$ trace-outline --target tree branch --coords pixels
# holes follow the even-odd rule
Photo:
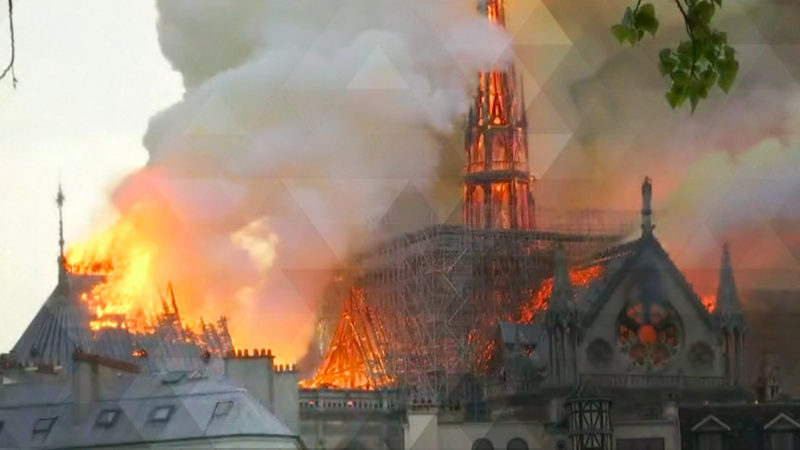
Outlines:
[[[10,72],[11,74],[13,84],[15,88],[17,84],[17,80],[14,73],[15,51],[15,40],[13,18],[13,0],[8,0],[9,21],[11,49],[11,53],[9,63],[0,75],[0,80],[4,79]]]

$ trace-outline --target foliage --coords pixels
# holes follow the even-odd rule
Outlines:
[[[665,96],[672,109],[682,106],[688,99],[693,112],[701,99],[705,99],[709,91],[715,84],[727,94],[736,78],[739,67],[735,49],[728,44],[726,33],[713,28],[711,24],[713,17],[722,4],[722,0],[673,0],[684,20],[685,28],[688,40],[681,40],[677,48],[665,48],[659,52],[659,68],[663,76],[670,78],[670,86]],[[634,8],[627,7],[621,22],[611,27],[611,32],[621,44],[628,43],[633,46],[639,43],[646,34],[655,35],[659,25],[653,3],[642,4],[640,0]]]

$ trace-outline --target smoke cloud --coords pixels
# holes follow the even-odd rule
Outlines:
[[[320,296],[334,269],[366,239],[369,222],[381,217],[410,181],[423,195],[434,190],[442,136],[452,132],[455,120],[467,111],[475,74],[501,61],[509,40],[503,32],[490,26],[471,0],[442,1],[346,0],[158,0],[160,42],[164,55],[183,77],[186,93],[181,101],[152,118],[144,142],[150,156],[147,167],[132,175],[115,191],[114,200],[126,224],[133,223],[137,236],[128,242],[147,242],[149,278],[156,283],[173,282],[182,312],[192,320],[227,315],[237,347],[271,347],[281,361],[292,361],[304,354],[313,331]],[[136,243],[129,252],[135,257],[145,245]]]
[[[543,0],[533,7],[525,23],[542,20],[563,34],[557,39],[555,34],[518,39],[514,49],[534,94],[529,107],[532,171],[538,176],[537,201],[542,207],[610,209],[636,211],[640,207],[639,186],[644,176],[653,176],[656,233],[673,258],[702,292],[712,292],[716,284],[722,243],[729,241],[739,284],[746,286],[797,287],[800,240],[796,235],[800,206],[797,200],[797,161],[800,132],[800,96],[797,22],[800,18],[800,8],[785,2],[725,1],[713,24],[728,33],[730,43],[737,49],[741,67],[738,79],[728,96],[715,89],[693,115],[686,110],[671,111],[663,97],[668,83],[657,71],[658,51],[685,38],[682,22],[673,4],[654,2],[662,24],[655,38],[646,37],[635,49],[617,44],[608,28],[619,21],[626,6],[636,3],[622,0],[583,3]]]

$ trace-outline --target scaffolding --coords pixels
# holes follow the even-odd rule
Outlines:
[[[479,374],[487,369],[493,353],[494,336],[498,321],[519,321],[521,313],[542,281],[552,274],[552,253],[560,242],[565,248],[568,260],[575,265],[619,241],[620,233],[570,234],[540,231],[475,229],[457,225],[440,225],[425,228],[390,239],[359,255],[355,261],[356,270],[350,283],[362,291],[365,304],[375,313],[376,325],[381,329],[379,346],[384,354],[387,373],[414,398],[440,399],[447,398],[462,376]]]

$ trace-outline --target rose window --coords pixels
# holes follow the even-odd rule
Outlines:
[[[668,304],[635,300],[630,302],[620,313],[617,323],[619,345],[623,353],[627,355],[636,366],[650,369],[664,366],[671,357],[676,354],[679,349],[681,341],[681,329],[680,320],[676,311]]]

